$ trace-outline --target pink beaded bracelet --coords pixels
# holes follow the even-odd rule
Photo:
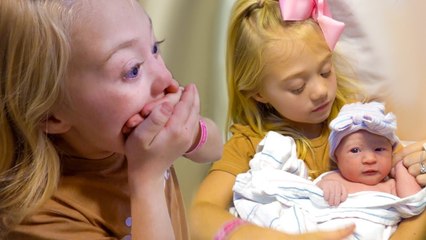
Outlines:
[[[222,227],[216,234],[214,238],[214,240],[224,240],[237,228],[242,225],[246,223],[245,221],[239,218],[237,218],[225,223]]]
[[[200,139],[197,145],[191,150],[185,153],[185,154],[189,154],[193,153],[203,146],[206,142],[207,140],[208,132],[207,127],[205,121],[200,118],[199,123],[201,130],[201,134]]]

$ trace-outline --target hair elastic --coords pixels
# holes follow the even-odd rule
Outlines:
[[[228,236],[240,226],[246,224],[246,221],[243,220],[239,218],[236,218],[232,220],[227,222],[226,222],[216,234],[214,238],[214,240],[223,240],[227,239]]]
[[[199,123],[201,130],[201,135],[198,144],[191,150],[185,153],[185,154],[189,154],[193,153],[203,146],[206,142],[208,134],[208,132],[206,124],[204,120],[200,118]]]

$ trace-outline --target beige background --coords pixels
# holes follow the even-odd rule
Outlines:
[[[426,94],[426,18],[423,13],[426,9],[426,0],[329,0],[336,19],[343,20],[347,26],[338,48],[346,52],[362,80],[367,84],[367,90],[386,101],[387,105],[398,117],[398,135],[405,140],[415,140],[426,139],[426,102],[424,98]],[[157,38],[166,40],[161,47],[162,54],[168,66],[176,78],[184,85],[191,82],[197,85],[201,96],[202,114],[214,120],[224,130],[227,97],[226,93],[224,57],[225,49],[225,30],[230,8],[234,0],[141,0],[152,19]],[[196,164],[182,158],[177,161],[176,166],[185,201],[187,206],[210,166],[207,164]]]
[[[167,65],[177,80],[183,85],[190,83],[195,83],[199,90],[201,101],[201,111],[202,115],[214,120],[224,134],[225,130],[224,125],[226,113],[227,96],[225,82],[225,46],[225,28],[228,17],[227,16],[232,1],[218,0],[141,0],[142,3],[151,17],[158,40],[165,39],[165,41],[161,46],[161,53]],[[177,161],[175,165],[186,205],[188,206],[196,190],[209,168],[211,164],[197,164],[183,158]]]

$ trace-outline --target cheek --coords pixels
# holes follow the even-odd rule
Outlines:
[[[332,76],[329,83],[329,94],[333,96],[337,95],[336,94],[337,88],[337,80],[335,74],[333,78]]]
[[[390,171],[392,167],[392,156],[390,155],[388,156],[382,156],[380,162],[381,160],[381,168],[384,173],[390,172]]]
[[[341,157],[337,165],[339,170],[343,173],[342,174],[349,178],[349,177],[351,178],[356,175],[357,175],[358,167],[357,161],[351,161],[347,159],[343,159]]]

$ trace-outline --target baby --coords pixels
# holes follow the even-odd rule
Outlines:
[[[391,113],[385,114],[383,104],[378,102],[372,102],[368,103],[356,103],[345,105],[341,110],[339,114],[330,124],[331,133],[329,138],[330,146],[330,158],[337,163],[338,170],[325,175],[316,183],[324,192],[324,198],[329,204],[334,206],[345,200],[348,194],[363,191],[378,191],[396,195],[402,198],[414,194],[422,189],[414,178],[399,161],[393,169],[392,164],[392,155],[394,151],[400,144],[398,137],[395,135],[396,123],[395,116]],[[390,172],[393,178],[389,177]]]
[[[296,151],[296,145],[293,138],[271,131],[266,136],[259,144],[254,158],[250,160],[250,171],[238,175],[234,187],[233,206],[230,211],[245,221],[293,234],[337,229],[352,224],[356,225],[355,233],[347,239],[389,239],[402,219],[421,214],[425,208],[426,190],[421,188],[400,162],[392,168],[392,152],[402,145],[395,134],[396,124],[395,117],[392,113],[384,114],[384,104],[376,102],[370,103],[357,103],[345,105],[335,119],[330,123],[331,133],[329,138],[331,158],[337,163],[338,170],[324,173],[313,181],[308,176],[308,169],[304,161],[298,158]]]

